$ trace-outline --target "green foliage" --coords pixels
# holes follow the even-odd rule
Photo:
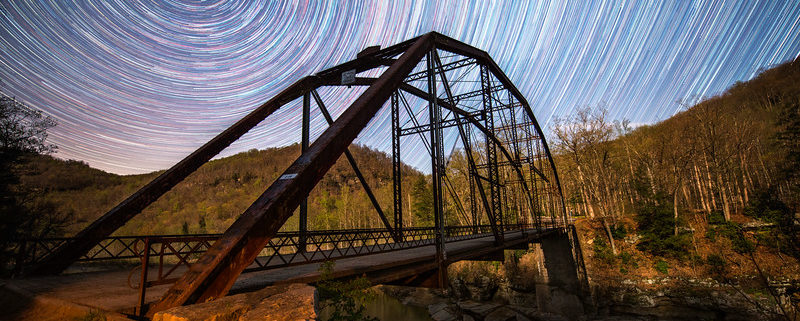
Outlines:
[[[791,224],[792,210],[782,201],[777,197],[778,193],[775,189],[766,189],[757,192],[754,196],[750,198],[750,201],[744,209],[744,214],[747,216],[759,219],[764,221],[781,225]]]
[[[432,188],[425,176],[419,176],[413,183],[411,195],[413,202],[413,206],[412,210],[417,226],[433,226],[433,201]]]
[[[634,268],[638,268],[638,262],[634,256],[631,253],[627,252],[622,252],[618,256],[622,264],[633,267]]]
[[[621,240],[625,238],[627,236],[628,232],[624,224],[616,224],[612,226],[611,225],[611,229],[612,237],[617,240]]]
[[[669,266],[668,262],[664,260],[659,260],[655,262],[654,266],[655,270],[662,274],[668,274]]]
[[[56,235],[71,222],[71,212],[61,212],[56,210],[53,203],[41,197],[44,191],[24,185],[24,176],[38,173],[36,168],[31,165],[31,160],[42,154],[56,151],[56,146],[47,144],[47,130],[55,126],[56,122],[39,111],[26,106],[12,98],[0,94],[0,274],[5,274],[11,260],[17,250],[16,240],[24,238],[38,238]]]
[[[731,242],[732,249],[738,253],[744,254],[753,252],[755,249],[755,245],[750,240],[746,238],[740,224],[733,222],[726,222],[726,223],[718,225],[709,229],[713,235],[724,237],[730,240]]]
[[[708,266],[710,271],[715,277],[719,277],[724,276],[727,270],[727,263],[723,257],[717,254],[709,254],[706,258],[705,262]]]
[[[636,219],[638,224],[638,230],[642,237],[641,241],[637,245],[638,249],[649,253],[658,256],[680,258],[685,258],[688,253],[690,238],[686,233],[674,234],[674,229],[675,223],[672,204],[662,197],[658,204],[650,203],[646,203],[641,205],[637,213]]]
[[[600,237],[596,237],[593,243],[594,257],[600,261],[606,264],[613,264],[615,261],[615,257],[611,248],[608,243],[604,238]]]
[[[630,269],[634,269],[639,267],[637,259],[631,253],[627,252],[621,252],[617,257],[620,262],[620,273],[628,273]]]
[[[711,224],[724,224],[725,222],[724,216],[722,211],[716,210],[712,211],[708,214],[708,222]]]
[[[378,320],[365,315],[365,305],[375,298],[375,292],[370,288],[371,284],[366,278],[362,277],[350,280],[345,282],[332,279],[335,263],[334,261],[324,261],[320,267],[320,280],[316,285],[321,299],[325,301],[326,306],[331,308],[330,320]]]

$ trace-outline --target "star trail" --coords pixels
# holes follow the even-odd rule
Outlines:
[[[627,119],[634,123],[653,123],[671,116],[682,108],[680,102],[716,95],[736,82],[753,78],[760,70],[800,56],[800,1],[664,1],[652,2],[582,1],[495,1],[487,2],[449,1],[342,1],[279,2],[275,1],[0,1],[0,90],[54,117],[60,124],[49,132],[51,141],[59,146],[57,157],[87,161],[93,167],[121,174],[140,173],[168,168],[288,85],[302,77],[354,58],[361,49],[373,45],[387,46],[434,30],[487,51],[527,98],[543,127],[583,106],[606,105],[613,119]],[[300,128],[294,103],[267,120],[283,126],[259,126],[225,151],[225,156],[249,149],[285,145],[299,140],[299,129],[285,135],[286,127]],[[359,143],[384,146],[365,137]]]

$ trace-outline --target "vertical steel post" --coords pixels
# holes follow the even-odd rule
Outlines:
[[[146,288],[149,286],[147,281],[149,269],[150,247],[150,238],[145,236],[144,241],[144,247],[142,261],[142,269],[140,282],[139,309],[138,314],[141,318],[145,316],[145,308]]]
[[[441,120],[441,110],[437,100],[436,88],[435,67],[433,59],[433,54],[435,47],[427,54],[427,74],[429,99],[428,100],[431,137],[432,188],[433,193],[434,225],[436,232],[435,236],[436,254],[436,260],[439,272],[439,286],[443,288],[447,280],[446,275],[446,255],[444,245],[444,207],[442,193],[442,177],[444,169]]]
[[[305,153],[309,145],[310,112],[310,93],[306,92],[303,96],[302,115],[302,126],[301,141],[301,153]],[[307,198],[305,196],[299,206],[299,218],[298,227],[299,231],[297,251],[302,253],[306,251],[307,237]]]
[[[529,211],[537,230],[541,230],[541,218],[538,214],[540,205],[540,200],[541,194],[538,186],[538,182],[534,168],[536,166],[536,162],[539,158],[538,151],[533,148],[533,144],[534,140],[531,136],[530,126],[525,130],[528,134],[528,138],[526,141],[528,171],[530,178],[530,182],[532,187],[531,192],[535,193],[533,196],[534,201],[531,205]]]
[[[485,139],[487,158],[487,168],[490,193],[490,198],[491,212],[488,216],[493,220],[498,227],[497,244],[502,243],[503,239],[504,230],[503,226],[501,194],[499,180],[499,174],[497,162],[497,148],[495,143],[487,134]],[[482,97],[485,116],[485,126],[489,133],[495,132],[491,92],[492,87],[490,77],[490,72],[485,65],[481,65],[480,73],[481,75]]]
[[[393,180],[394,221],[396,235],[401,242],[403,239],[402,198],[402,168],[400,144],[401,131],[399,109],[399,92],[394,92],[391,97],[391,113],[392,127],[391,131],[392,139]]]
[[[479,231],[479,227],[480,223],[478,219],[479,217],[477,213],[478,209],[476,205],[475,182],[476,178],[476,174],[473,168],[475,166],[468,166],[468,175],[470,199],[470,207],[472,216],[473,226],[473,233],[478,235]],[[464,130],[465,134],[463,138],[464,147],[465,153],[471,153],[471,126],[467,125],[469,126],[464,126]],[[466,155],[468,160],[472,160],[472,154]]]

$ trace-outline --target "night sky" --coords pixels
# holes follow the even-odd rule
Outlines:
[[[658,1],[654,2],[576,1],[563,5],[562,1],[422,2],[370,2],[364,1],[293,3],[250,1],[76,1],[32,1],[0,0],[0,90],[54,117],[60,123],[50,131],[51,142],[59,146],[57,157],[87,161],[93,167],[116,173],[139,173],[168,168],[288,85],[304,76],[354,58],[363,47],[374,45],[387,46],[434,30],[487,51],[526,97],[544,128],[581,106],[606,105],[613,119],[627,119],[638,125],[666,119],[682,109],[680,102],[719,94],[734,83],[754,77],[759,70],[797,57],[800,53],[800,1]],[[259,126],[222,153],[228,155],[249,149],[285,145],[299,140],[297,103],[268,119],[273,126]],[[385,138],[361,137],[358,142],[386,149]],[[332,106],[338,114],[344,106]]]

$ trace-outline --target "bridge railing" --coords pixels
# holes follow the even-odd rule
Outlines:
[[[305,246],[300,246],[300,232],[279,232],[265,247],[248,271],[269,269],[277,267],[321,261],[415,247],[433,244],[435,237],[434,227],[409,227],[402,230],[402,241],[397,243],[388,229],[358,229],[306,231],[305,236]],[[125,264],[138,265],[144,256],[145,243],[150,242],[152,257],[158,257],[159,265],[178,265],[205,252],[222,234],[191,234],[189,235],[114,236],[105,238],[77,261],[78,265],[111,262],[115,264]],[[14,270],[19,273],[23,271],[25,267],[38,263],[58,247],[72,240],[71,238],[20,239],[14,249],[16,253]],[[489,224],[476,226],[448,226],[443,230],[447,242],[482,237],[492,232]],[[536,227],[531,224],[503,224],[504,230],[532,229]]]
[[[252,272],[297,265],[419,247],[434,244],[436,231],[434,227],[411,227],[400,230],[401,241],[397,242],[392,231],[385,229],[360,229],[305,231],[305,242],[300,242],[300,232],[281,232],[271,239],[252,264],[244,272]],[[115,265],[133,265],[128,277],[128,286],[140,290],[140,310],[144,303],[144,296],[148,287],[172,283],[220,238],[222,234],[119,236],[105,238],[77,261],[81,265],[114,261]],[[20,273],[25,266],[37,263],[60,245],[68,242],[70,238],[21,239],[17,244],[17,257],[15,270]],[[490,225],[450,226],[444,228],[444,237],[446,242],[474,239],[493,235]],[[533,224],[503,224],[503,231],[534,231],[537,227]],[[543,222],[543,229],[554,227],[552,222]]]

